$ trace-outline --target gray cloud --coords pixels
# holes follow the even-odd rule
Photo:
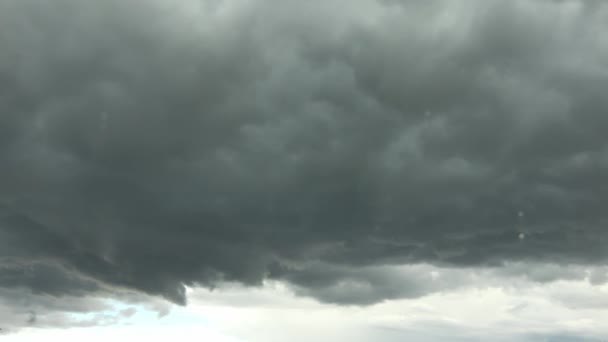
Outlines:
[[[104,326],[127,322],[132,317],[141,312],[148,314],[156,314],[160,320],[170,312],[171,306],[165,301],[124,289],[110,289],[101,287],[84,291],[76,291],[76,287],[69,283],[64,286],[62,291],[54,289],[53,285],[49,285],[48,289],[44,288],[44,278],[34,284],[29,283],[18,286],[4,282],[0,284],[0,334],[9,334],[17,332],[26,327],[41,328],[58,328]]]
[[[47,294],[97,292],[97,286],[126,287],[185,303],[185,285],[212,285],[225,280],[259,285],[266,276],[284,279],[302,288],[302,292],[332,302],[371,302],[398,296],[414,296],[430,292],[424,273],[404,279],[410,290],[395,288],[366,267],[423,262],[453,267],[499,265],[506,261],[549,261],[566,264],[596,264],[606,261],[605,209],[608,156],[606,138],[608,100],[603,89],[608,88],[605,6],[595,1],[593,11],[583,1],[475,1],[383,2],[356,0],[346,8],[340,1],[310,2],[190,1],[177,5],[162,1],[99,2],[7,0],[0,5],[0,256],[24,264],[47,259],[68,270],[66,277],[44,265],[32,276],[10,268],[0,268],[1,286],[24,286]],[[373,289],[346,294],[331,287],[356,276]]]
[[[69,327],[83,324],[82,323],[75,315],[102,312],[111,308],[102,299],[89,297],[73,297],[65,295],[60,297],[36,293],[24,288],[11,288],[9,289],[0,287],[0,319],[2,331],[0,333],[12,333],[24,327],[35,327],[39,328],[52,327]]]
[[[453,289],[474,283],[469,273],[446,269],[437,269],[424,265],[419,265],[407,267],[395,267],[385,266],[349,268],[332,265],[321,265],[317,264],[301,269],[286,269],[281,276],[292,284],[297,294],[315,297],[322,301],[343,304],[369,305],[386,299],[407,298],[415,298],[446,289]]]
[[[562,342],[600,342],[603,340],[595,337],[587,336],[582,336],[566,332],[562,334],[530,334],[527,336],[522,336],[522,341],[539,341]]]
[[[20,264],[13,262],[0,263],[0,286],[6,288],[17,288],[24,287],[30,289],[35,293],[46,294],[57,296],[67,295],[76,296],[81,296],[88,293],[101,290],[101,286],[93,280],[84,278],[79,275],[68,271],[59,266],[50,263],[38,262],[24,264]]]

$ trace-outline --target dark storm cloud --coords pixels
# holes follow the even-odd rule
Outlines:
[[[342,304],[368,305],[390,299],[407,298],[415,298],[446,289],[453,289],[474,283],[469,274],[447,270],[438,270],[426,265],[419,265],[408,267],[389,267],[385,266],[369,267],[348,267],[320,264],[297,270],[287,270],[283,277],[292,284],[296,294],[316,297],[320,301]]]
[[[25,287],[30,289],[35,293],[42,293],[57,296],[66,295],[81,296],[87,293],[101,290],[101,288],[94,280],[83,279],[76,274],[71,274],[59,266],[45,263],[28,263],[24,265],[13,263],[0,263],[0,287],[11,288]]]
[[[111,286],[133,288],[184,303],[186,285],[234,281],[257,285],[266,277],[279,277],[302,287],[302,292],[328,301],[357,303],[428,293],[423,275],[411,277],[412,293],[382,282],[380,274],[358,275],[375,289],[345,296],[330,285],[355,277],[356,268],[420,262],[451,266],[501,265],[506,261],[550,261],[562,264],[605,262],[607,180],[608,77],[605,6],[575,1],[444,1],[410,2],[357,0],[346,6],[341,1],[185,1],[178,5],[165,1],[106,1],[102,2],[10,0],[0,3],[0,256],[25,264],[47,259],[74,274]],[[20,278],[14,269],[0,269],[3,286],[23,285],[43,293],[96,291],[95,285],[57,276],[47,283],[51,270]],[[327,278],[325,286],[308,280],[307,274]],[[326,266],[301,273],[311,262]]]

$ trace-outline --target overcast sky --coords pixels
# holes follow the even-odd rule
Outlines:
[[[104,341],[143,335],[161,341],[189,332],[193,341],[310,341],[598,341],[608,338],[608,136],[608,3],[590,0],[310,0],[103,0],[0,0],[0,327],[3,341],[73,340]]]

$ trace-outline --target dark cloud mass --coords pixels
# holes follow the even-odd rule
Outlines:
[[[598,264],[606,261],[608,182],[608,43],[608,9],[599,1],[349,1],[279,1],[223,0],[153,1],[5,0],[0,2],[0,288],[27,288],[39,294],[80,296],[105,286],[134,289],[184,303],[186,285],[213,286],[222,280],[254,285],[267,278],[285,279],[305,294],[335,303],[370,303],[387,298],[421,295],[444,287],[428,285],[430,275],[413,274],[407,279],[385,280],[388,265],[424,263],[453,267],[499,266],[505,262],[551,262],[559,264]],[[365,284],[347,293],[339,287],[348,281]]]

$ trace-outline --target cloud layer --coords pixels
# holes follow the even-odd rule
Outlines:
[[[411,293],[385,279],[392,265],[422,263],[453,267],[499,266],[507,262],[554,262],[558,264],[600,264],[608,259],[605,204],[608,199],[607,174],[608,46],[606,42],[608,11],[600,2],[566,1],[354,1],[347,6],[341,1],[186,1],[178,5],[163,1],[106,2],[9,0],[0,3],[0,287],[25,288],[55,296],[99,291],[98,286],[125,287],[185,303],[185,285],[213,286],[225,280],[257,285],[267,278],[287,280],[306,294],[333,303],[369,303],[400,296],[417,296],[442,288],[427,287],[429,274],[415,274],[398,282],[412,285]],[[368,287],[348,295],[335,288],[346,281],[362,282]],[[36,267],[34,273],[21,273],[15,267]]]

